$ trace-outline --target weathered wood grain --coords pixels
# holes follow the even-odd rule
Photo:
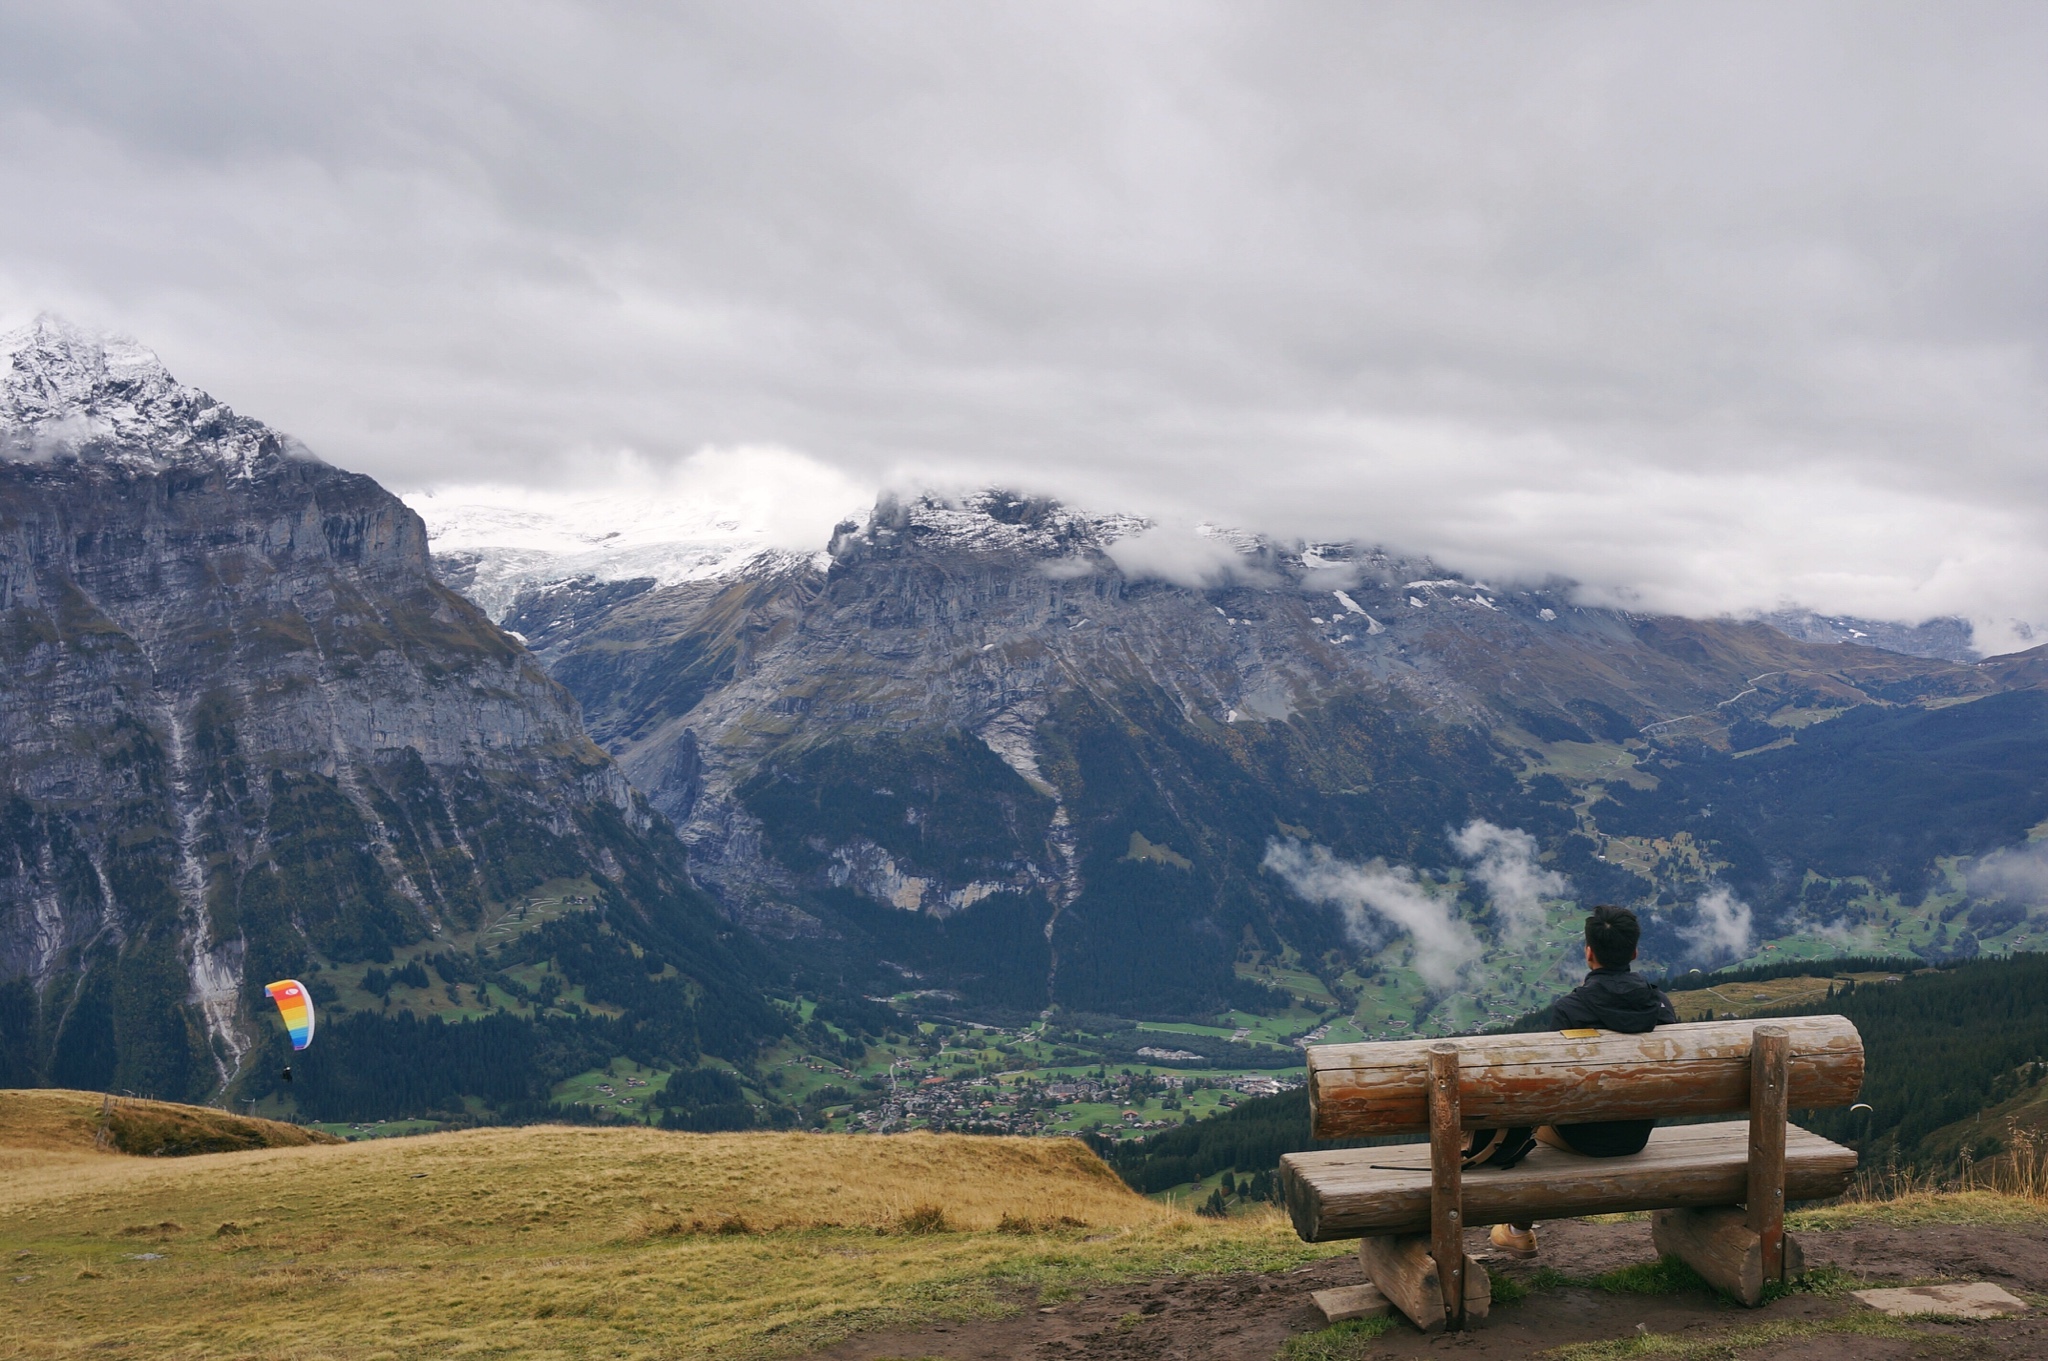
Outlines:
[[[1460,1038],[1461,1114],[1464,1128],[1724,1114],[1748,1109],[1753,1021],[1672,1024],[1638,1036],[1607,1032],[1576,1040],[1559,1032]],[[1312,1134],[1321,1140],[1427,1131],[1428,1040],[1313,1046],[1307,1052]],[[1863,1044],[1853,1024],[1839,1015],[1784,1019],[1789,1038],[1788,1106],[1795,1109],[1851,1104],[1860,1092],[1864,1069]]]
[[[1361,1264],[1372,1283],[1398,1311],[1425,1333],[1442,1332],[1448,1325],[1449,1311],[1445,1309],[1441,1275],[1425,1234],[1365,1238],[1358,1247]],[[1490,1311],[1491,1279],[1480,1264],[1462,1255],[1460,1276],[1464,1283],[1462,1315],[1466,1323],[1485,1319]]]
[[[1764,1263],[1761,1237],[1749,1227],[1743,1209],[1725,1207],[1661,1210],[1652,1213],[1653,1243],[1660,1254],[1678,1256],[1709,1282],[1749,1307],[1757,1307],[1769,1277]],[[1795,1237],[1781,1234],[1780,1244],[1784,1279],[1795,1279],[1804,1274],[1803,1253]]]
[[[1463,1137],[1459,1111],[1459,1050],[1455,1044],[1444,1042],[1432,1045],[1429,1056],[1431,1161],[1432,1170],[1430,1248],[1439,1274],[1442,1298],[1446,1301],[1447,1326],[1453,1331],[1462,1331],[1465,1319],[1463,1296],[1464,1265],[1460,1194]]]
[[[1785,1200],[1784,1179],[1787,1123],[1787,1078],[1789,1046],[1788,1032],[1780,1025],[1758,1025],[1755,1031],[1752,1055],[1752,1092],[1749,1125],[1748,1181],[1744,1201],[1747,1227],[1759,1239],[1762,1279],[1767,1282],[1785,1279],[1782,1247]]]
[[[1747,1194],[1748,1121],[1657,1128],[1644,1152],[1628,1158],[1591,1159],[1540,1145],[1515,1169],[1470,1168],[1462,1177],[1462,1222],[1466,1226],[1635,1210],[1735,1205]],[[1328,1241],[1367,1235],[1425,1234],[1430,1226],[1432,1173],[1425,1146],[1404,1145],[1288,1154],[1282,1160],[1282,1185],[1295,1228],[1305,1241]],[[1856,1153],[1792,1125],[1787,1130],[1784,1190],[1789,1200],[1821,1199],[1846,1190],[1856,1167]]]
[[[1440,1281],[1426,1234],[1365,1238],[1359,1245],[1360,1262],[1368,1278],[1390,1303],[1424,1333],[1442,1332],[1447,1324]]]

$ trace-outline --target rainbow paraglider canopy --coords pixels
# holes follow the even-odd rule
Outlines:
[[[277,1006],[291,1039],[294,1051],[305,1050],[310,1043],[315,1030],[315,1016],[311,997],[302,983],[293,978],[266,984],[266,992]]]

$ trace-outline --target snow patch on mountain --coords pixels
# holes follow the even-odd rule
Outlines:
[[[1058,579],[1085,576],[1105,565],[1098,555],[1153,527],[1150,521],[1134,515],[1093,513],[1052,501],[995,488],[960,494],[924,492],[909,496],[884,493],[869,513],[846,520],[835,530],[832,550],[835,557],[866,551],[890,554],[915,545],[921,552],[939,548],[982,553],[1023,553],[1045,559],[1039,569]]]
[[[235,412],[206,393],[177,382],[154,352],[129,337],[89,330],[46,313],[25,326],[0,336],[0,460],[29,461],[72,459],[152,470],[202,463],[218,464],[232,476],[249,477],[267,458],[312,458],[302,446]]]
[[[502,621],[521,592],[576,578],[615,581],[650,578],[660,585],[828,563],[823,549],[842,522],[865,519],[874,494],[839,472],[798,454],[769,447],[702,451],[668,472],[630,463],[602,478],[603,490],[561,492],[506,485],[453,486],[414,491],[401,498],[425,521],[438,572],[493,617]]]

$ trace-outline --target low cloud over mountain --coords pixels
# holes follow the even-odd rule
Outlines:
[[[864,489],[1005,486],[1144,515],[1182,536],[1208,521],[1291,540],[1376,542],[1498,582],[1582,582],[1581,602],[1697,616],[1793,608],[1880,619],[1970,618],[1982,651],[2021,648],[2048,618],[2048,320],[2038,242],[2047,208],[2048,12],[2015,6],[1430,10],[1190,3],[896,11],[802,3],[628,13],[577,6],[168,10],[138,5],[18,7],[0,21],[0,163],[35,201],[0,220],[0,314],[51,308],[151,336],[184,372],[400,490],[496,483],[580,496],[614,480],[621,453],[667,468],[705,449],[790,448]],[[745,496],[792,488],[769,471]]]

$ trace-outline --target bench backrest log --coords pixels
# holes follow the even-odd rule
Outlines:
[[[1578,1038],[1559,1032],[1457,1038],[1458,1115],[1462,1129],[1628,1119],[1710,1115],[1745,1111],[1751,1107],[1751,1048],[1757,1020],[1670,1024],[1639,1036],[1605,1031]],[[1307,1050],[1312,1137],[1331,1139],[1429,1132],[1430,1048],[1441,1039],[1316,1046]],[[1853,1024],[1840,1015],[1771,1020],[1788,1031],[1790,1051],[1785,1105],[1793,1109],[1847,1105],[1856,1099],[1865,1072],[1862,1041]]]

